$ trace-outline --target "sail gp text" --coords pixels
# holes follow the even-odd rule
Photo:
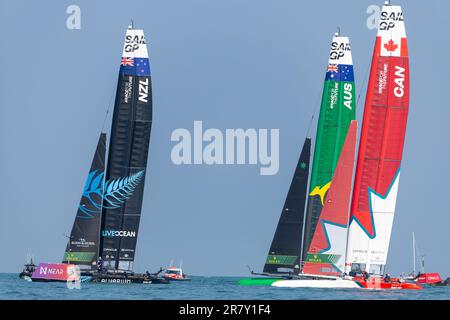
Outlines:
[[[171,141],[177,143],[172,147],[171,156],[171,160],[174,165],[198,165],[202,164],[211,165],[259,165],[260,175],[274,175],[278,173],[279,167],[279,129],[226,129],[225,132],[215,128],[210,128],[203,130],[203,121],[194,121],[193,130],[193,134],[190,130],[183,128],[174,129],[171,135]]]
[[[259,315],[263,316],[265,315],[269,316],[271,314],[271,310],[270,305],[262,304],[226,304],[214,306],[203,306],[186,304],[186,305],[180,307],[178,313],[179,315],[190,316],[194,316],[192,315],[209,318],[212,317],[216,318],[221,316],[225,317],[230,316],[244,316]]]

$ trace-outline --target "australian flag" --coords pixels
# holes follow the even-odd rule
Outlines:
[[[135,66],[136,70],[136,75],[139,76],[149,76],[150,74],[150,68],[149,59],[147,58],[135,58],[134,61]]]
[[[329,64],[327,68],[326,76],[325,80],[338,81],[345,81],[350,82],[354,81],[353,65],[345,65]]]
[[[339,69],[339,65],[335,64],[329,64],[327,67],[326,78],[325,80],[339,81],[339,75],[340,77]]]
[[[355,81],[354,80],[354,78],[353,65],[339,65],[340,81],[351,82]]]

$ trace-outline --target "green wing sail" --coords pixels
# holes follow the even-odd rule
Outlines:
[[[308,250],[323,206],[323,202],[330,185],[338,159],[346,137],[350,122],[355,119],[355,89],[353,67],[350,46],[348,37],[344,37],[335,35],[332,42],[329,60],[326,75],[316,136],[309,192],[305,224],[305,229],[303,245],[303,257],[302,261],[305,261],[306,254]]]

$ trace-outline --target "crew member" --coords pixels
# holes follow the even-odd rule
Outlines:
[[[101,257],[102,256],[99,256],[97,262],[97,269],[99,273],[102,273],[103,271],[103,261]]]
[[[364,270],[362,273],[364,281],[367,281],[369,278],[369,273],[368,272]]]

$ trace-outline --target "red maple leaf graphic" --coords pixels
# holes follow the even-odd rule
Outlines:
[[[390,40],[386,43],[385,42],[384,46],[387,51],[391,51],[391,52],[395,51],[398,47],[398,45],[394,43],[394,42],[392,39]]]

